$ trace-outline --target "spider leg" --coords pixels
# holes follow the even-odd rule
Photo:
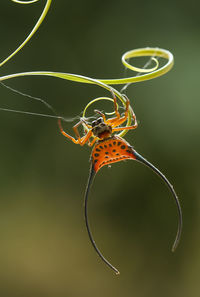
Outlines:
[[[109,120],[106,120],[106,118],[105,114],[98,110],[94,110],[94,111],[102,116],[105,123],[109,123],[110,124],[111,122],[117,120],[115,119],[120,119],[120,114],[118,110],[117,101],[116,97],[113,91],[111,89],[111,92],[113,96],[114,110],[116,115],[117,116]]]
[[[93,131],[89,130],[86,135],[81,138],[80,138],[79,143],[82,147],[87,141],[88,143],[89,139],[92,135],[92,132]]]
[[[129,111],[130,102],[128,98],[126,96],[127,101],[126,102],[126,107],[125,111],[124,116],[123,116],[119,118],[116,117],[111,119],[108,119],[106,123],[111,125],[113,129],[113,131],[121,131],[125,129],[134,129],[138,126],[135,114],[131,108],[132,116],[132,118],[134,122],[134,125],[126,127],[120,127],[115,129],[115,127],[119,126],[125,122],[127,120]],[[120,130],[115,130],[118,129]]]
[[[114,108],[116,116],[116,118],[120,118],[120,114],[118,110],[117,104],[117,100],[115,95],[113,91],[111,91],[113,96]]]
[[[126,130],[136,129],[138,126],[137,122],[136,124],[135,124],[131,126],[127,126],[114,128],[111,130],[114,132]]]
[[[93,146],[96,141],[97,141],[98,137],[94,137],[94,139],[90,142],[89,140],[88,143],[89,146]]]
[[[81,118],[82,125],[87,127],[88,129],[92,129],[92,126],[86,122],[84,118]],[[86,130],[87,132],[87,129]]]
[[[114,97],[114,101],[115,109],[116,117],[109,119],[106,121],[106,124],[111,125],[113,127],[119,126],[120,125],[125,122],[128,117],[128,111],[130,103],[127,97],[126,106],[125,113],[123,117],[121,117],[118,111],[116,105],[117,107],[116,101],[116,97]]]
[[[85,130],[86,134],[82,137],[81,138],[78,130],[78,128],[82,123],[82,125],[84,124],[88,127],[92,127],[86,123],[82,118],[77,124],[73,126],[73,128],[74,132],[78,139],[78,145],[79,143],[82,147],[88,140],[89,142],[89,138],[92,136],[92,132],[90,129],[87,133]]]
[[[78,123],[73,126],[73,129],[75,134],[78,139],[81,139],[78,129],[79,126],[82,125],[82,124],[83,123],[81,119]]]
[[[82,137],[80,137],[78,130],[79,129],[77,129],[80,124],[82,124],[82,121],[80,121],[73,127],[75,134],[76,135],[78,139],[76,139],[70,135],[65,132],[63,128],[61,123],[61,119],[58,119],[58,123],[59,129],[62,134],[69,139],[74,143],[76,144],[80,144],[82,147],[88,140],[89,142],[89,139],[92,135],[92,131],[90,130]]]
[[[118,126],[125,122],[127,120],[128,116],[129,109],[130,103],[129,99],[127,98],[126,104],[126,108],[125,111],[124,116],[123,116],[118,119],[119,120],[114,122],[116,123],[113,123],[115,128],[117,126]]]
[[[105,114],[100,111],[95,109],[94,112],[95,112],[101,115],[104,121],[105,123],[106,121],[106,119]]]
[[[61,123],[61,119],[59,117],[58,122],[58,124],[60,132],[66,137],[70,139],[70,140],[76,144],[78,144],[78,140],[75,139],[75,138],[68,134],[64,131]]]
[[[130,103],[129,99],[127,97],[127,103],[125,112],[124,117],[123,117],[119,120],[121,121],[115,122],[114,126],[112,130],[115,131],[119,131],[126,130],[135,129],[139,126],[138,125],[137,121],[136,116],[133,110],[131,108],[132,116],[132,117],[134,124],[130,126],[120,127],[116,127],[122,124],[123,122],[127,120],[128,116],[129,107]]]

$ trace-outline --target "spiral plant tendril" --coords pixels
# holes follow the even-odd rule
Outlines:
[[[0,81],[3,84],[2,82],[13,78],[25,76],[49,76],[79,83],[94,84],[105,89],[111,93],[112,97],[101,97],[91,100],[84,109],[82,116],[77,124],[73,126],[75,137],[71,136],[63,130],[61,121],[63,118],[56,115],[53,109],[50,105],[43,100],[29,96],[33,99],[38,100],[45,104],[55,115],[45,115],[47,116],[57,118],[60,131],[63,135],[74,143],[82,146],[86,144],[93,148],[90,159],[91,164],[89,177],[85,192],[84,205],[85,222],[89,238],[95,250],[104,263],[112,269],[117,275],[120,272],[104,257],[94,241],[90,228],[88,220],[88,198],[90,189],[93,181],[97,173],[103,166],[129,159],[137,161],[144,164],[156,173],[164,182],[169,189],[176,204],[178,213],[178,228],[174,243],[172,247],[173,252],[176,248],[180,239],[182,227],[182,213],[180,204],[177,196],[172,186],[166,177],[153,165],[143,157],[123,138],[128,131],[134,129],[138,126],[135,113],[127,96],[112,87],[112,85],[124,85],[143,81],[153,79],[165,74],[172,68],[174,61],[172,53],[164,49],[147,47],[133,50],[126,52],[122,57],[122,62],[125,67],[140,74],[131,77],[116,79],[96,79],[76,74],[45,71],[37,71],[17,73],[1,76]],[[30,33],[24,41],[5,59],[0,63],[0,67],[4,65],[20,51],[28,42],[33,36],[39,28],[46,16],[51,4],[51,0],[47,0],[44,8],[38,20]],[[113,112],[103,114],[100,110],[95,110],[95,119],[91,122],[87,119],[86,114],[89,107],[97,102],[102,100],[111,101],[113,104]],[[135,67],[128,62],[132,58],[138,57],[149,57],[154,65],[152,68],[139,68]],[[26,1],[10,0],[18,4],[32,4],[38,2],[38,0]],[[163,66],[159,66],[158,57],[164,58],[166,62]],[[82,126],[84,132],[82,136],[79,134],[78,127]],[[122,115],[119,111],[119,109],[120,103],[125,111]],[[0,108],[2,111],[7,109]]]

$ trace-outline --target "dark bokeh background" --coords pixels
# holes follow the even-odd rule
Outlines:
[[[170,250],[176,233],[177,217],[175,205],[170,194],[158,177],[142,165],[132,162],[115,163],[110,169],[104,167],[98,175],[91,193],[90,210],[90,221],[95,238],[100,248],[108,259],[119,268],[121,274],[118,278],[98,259],[88,239],[83,220],[83,197],[88,175],[90,149],[86,146],[82,148],[73,144],[59,134],[56,120],[4,112],[0,112],[0,133],[1,137],[0,158],[0,296],[58,297],[105,296],[167,297],[171,296],[196,297],[200,295],[200,285],[199,281],[200,263],[199,145],[199,112],[200,108],[199,93],[200,46],[199,29],[199,6],[197,1],[78,1],[54,1],[45,22],[34,37],[24,49],[1,69],[1,75],[24,71],[43,70],[70,72],[100,78],[115,78],[124,76],[124,69],[120,63],[120,57],[125,51],[140,47],[155,46],[171,50],[175,57],[175,66],[171,72],[160,78],[130,86],[127,93],[131,101],[139,121],[138,129],[128,133],[126,138],[142,154],[162,170],[173,184],[180,198],[184,217],[184,227],[180,245],[174,255]],[[79,115],[90,99],[107,94],[99,88],[45,77],[31,77],[9,80],[7,84],[29,94],[43,98],[55,108],[59,114],[68,117]],[[0,52],[1,60],[8,56],[27,35],[36,21],[44,5],[44,1],[31,5],[18,5],[6,0],[1,0],[0,11]],[[0,107],[48,113],[45,107],[0,86]],[[65,129],[72,133],[73,122],[66,125]],[[108,110],[112,107],[107,104],[98,108]]]

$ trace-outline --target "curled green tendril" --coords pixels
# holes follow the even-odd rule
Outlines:
[[[16,54],[23,48],[36,32],[42,23],[45,18],[48,11],[50,7],[51,3],[52,0],[47,0],[46,4],[41,15],[30,33],[27,37],[14,52],[10,55],[4,60],[0,63],[0,67],[4,65],[7,62]],[[20,4],[30,4],[40,1],[38,0],[20,1],[18,0],[11,0],[12,2]]]
[[[128,59],[132,58],[132,55],[129,55],[130,52],[127,53],[125,53],[122,57],[122,62],[126,68],[127,68],[133,71],[140,73],[147,73],[152,72],[157,70],[159,66],[159,63],[157,59],[153,57],[150,59],[156,63],[156,65],[152,68],[144,69],[146,68],[139,68],[131,65],[125,60]]]
[[[119,79],[100,79],[103,83],[111,85],[117,84],[121,84],[134,83],[152,79],[163,75],[170,71],[173,66],[174,62],[174,58],[172,53],[169,51],[164,49],[158,48],[152,48],[149,47],[145,48],[136,49],[126,52],[122,57],[122,62],[126,68],[139,72],[148,72],[147,74],[143,74],[143,75]],[[148,69],[136,68],[129,64],[126,60],[130,58],[143,57],[145,56],[150,57],[156,62],[156,66],[154,68]],[[164,58],[168,60],[166,64],[162,67],[158,69],[159,65],[157,58],[156,60],[156,57],[160,57]],[[154,69],[153,71],[151,70]]]
[[[139,72],[143,74],[125,78],[117,79],[96,79],[88,77],[75,74],[67,73],[44,71],[39,71],[18,73],[2,76],[0,77],[0,81],[8,80],[8,79],[25,76],[49,76],[76,82],[83,83],[91,84],[95,84],[109,91],[117,97],[121,101],[124,106],[126,105],[126,97],[110,85],[127,84],[139,82],[156,78],[168,72],[172,68],[174,61],[172,53],[167,50],[158,48],[153,48],[147,47],[133,50],[126,52],[122,57],[122,62],[125,67],[133,71]],[[23,48],[26,44],[32,37],[38,29],[42,23],[50,7],[52,0],[47,0],[44,8],[41,15],[30,33],[21,45],[10,55],[2,62],[0,63],[0,67],[2,66]],[[126,61],[129,59],[139,57],[143,57],[145,56],[149,57],[155,62],[155,66],[147,69],[135,67]],[[132,116],[133,112],[131,106],[129,106],[129,111],[126,126],[130,126],[132,121]],[[23,4],[30,4],[36,2],[40,0],[29,0],[25,1],[15,0],[10,0],[16,3]],[[160,57],[164,58],[168,61],[164,66],[160,67],[158,61],[155,57]],[[99,100],[103,100],[105,99],[96,98],[87,105],[84,110],[84,115],[88,107],[95,102]],[[128,130],[124,130],[118,135],[122,137],[129,131]],[[108,98],[104,100],[114,100],[109,98]]]
[[[15,0],[10,0],[13,2],[20,4],[31,4],[39,1],[37,0],[33,0],[27,1],[29,0],[25,1],[27,0],[23,1]]]
[[[107,97],[99,97],[97,98],[96,98],[90,101],[86,106],[83,112],[83,118],[86,118],[86,112],[87,110],[90,106],[98,101],[105,100],[114,102],[114,99]],[[111,112],[109,113],[107,112],[104,114],[108,115],[112,115],[116,112]],[[118,108],[118,103],[117,105],[117,110]]]

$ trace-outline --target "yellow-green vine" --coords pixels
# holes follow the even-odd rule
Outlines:
[[[167,50],[158,48],[153,48],[147,47],[133,50],[126,52],[122,57],[122,62],[125,67],[140,74],[139,76],[134,76],[125,78],[115,79],[96,79],[76,74],[56,72],[44,71],[25,72],[6,75],[0,77],[0,81],[4,81],[13,78],[25,76],[35,76],[35,75],[56,77],[59,78],[80,83],[95,84],[109,91],[113,94],[125,105],[126,99],[121,93],[111,86],[112,85],[134,83],[143,81],[153,79],[160,76],[165,74],[172,68],[174,61],[172,53]],[[30,33],[27,37],[16,50],[0,63],[0,66],[2,66],[7,62],[21,50],[28,42],[33,36],[36,32],[42,23],[46,16],[51,4],[52,0],[47,0],[44,8],[38,20]],[[151,57],[155,64],[155,66],[147,69],[135,67],[126,61],[131,58],[141,57],[145,57],[143,56]],[[12,1],[19,4],[29,4],[38,2],[40,0],[31,0],[27,1],[11,0]],[[165,65],[160,68],[159,63],[156,57],[161,57],[166,59],[167,61]],[[105,96],[101,98],[97,98],[93,100],[85,107],[83,116],[90,105],[98,100],[105,100]],[[132,120],[132,109],[130,106],[128,119],[126,125],[129,126]],[[120,133],[120,136],[123,136],[128,132],[125,130]],[[110,100],[106,96],[106,100]]]

